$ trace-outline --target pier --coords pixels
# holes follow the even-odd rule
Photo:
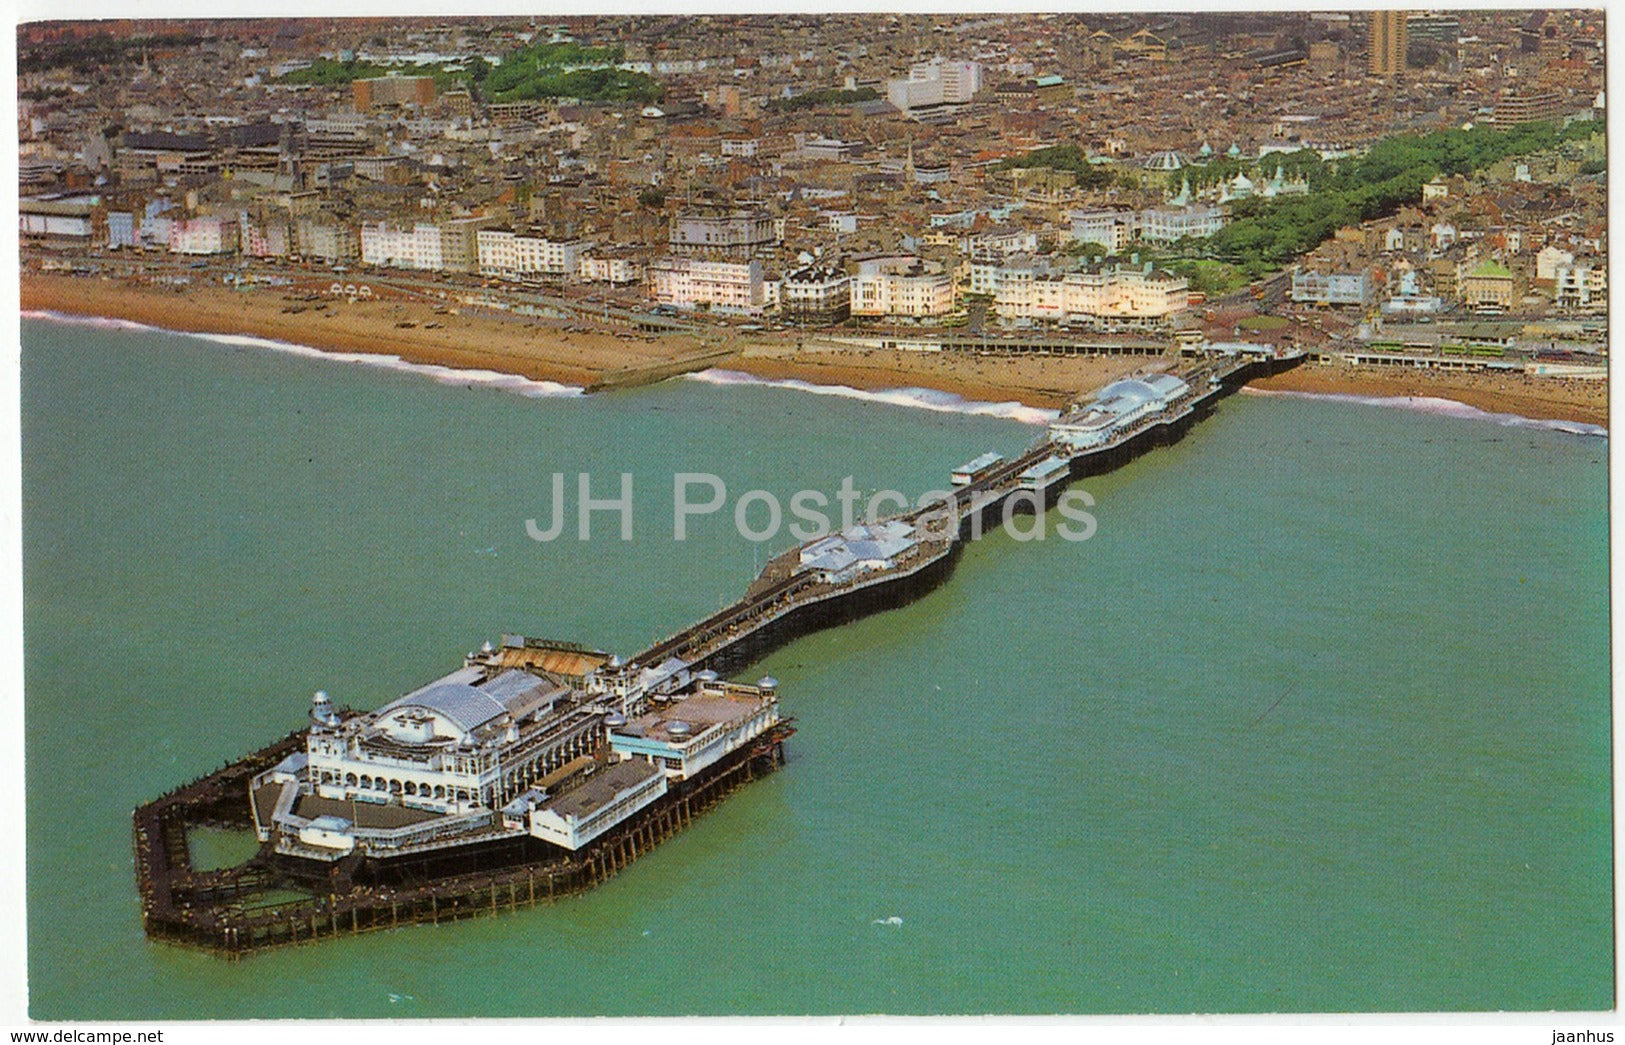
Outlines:
[[[1079,449],[1045,434],[1014,459],[1002,460],[951,492],[946,506],[957,521],[951,532],[938,538],[923,534],[919,542],[885,568],[842,583],[832,583],[815,572],[797,571],[793,565],[801,549],[793,549],[771,560],[741,599],[648,648],[630,660],[631,666],[653,669],[676,660],[694,669],[737,670],[802,633],[907,602],[940,581],[963,543],[979,535],[990,520],[1003,515],[1006,502],[1027,488],[1026,474],[1056,457],[1067,462],[1066,474],[1043,491],[1046,508],[1070,481],[1113,469],[1150,447],[1175,440],[1219,399],[1249,381],[1297,365],[1304,357],[1295,353],[1277,355],[1254,347],[1252,352],[1202,356],[1173,372],[1185,389],[1155,410],[1112,429],[1099,443]],[[918,529],[934,509],[930,506],[888,517]]]
[[[1154,447],[1176,441],[1219,400],[1250,380],[1296,366],[1303,356],[1252,345],[1225,345],[1189,354],[1177,367],[1122,379],[1072,404],[1026,450],[1009,459],[990,452],[951,472],[952,487],[940,500],[812,540],[770,559],[739,600],[625,660],[576,644],[514,638],[469,654],[463,668],[370,714],[336,710],[318,692],[308,726],[134,810],[132,829],[143,924],[148,936],[237,958],[255,951],[407,925],[493,915],[578,894],[615,875],[736,789],[783,766],[794,719],[778,717],[775,679],[749,686],[720,680],[801,634],[905,604],[944,582],[964,545],[1018,510],[1043,512],[1077,479],[1111,470]],[[238,867],[202,871],[191,866],[187,832],[202,825],[256,832],[263,843],[254,857]],[[446,717],[464,724],[460,740],[440,735]],[[474,791],[441,794],[445,782],[479,785]]]
[[[358,854],[330,866],[314,867],[263,853],[242,867],[213,871],[193,871],[187,851],[186,829],[195,826],[252,829],[245,792],[249,775],[297,748],[297,733],[135,811],[136,874],[146,932],[151,937],[236,958],[254,951],[427,922],[432,924],[495,915],[579,894],[609,879],[741,787],[784,765],[784,742],[795,730],[787,720],[697,779],[581,851],[563,855],[517,838],[489,843],[461,852],[390,861],[367,861]],[[270,889],[304,894],[279,900],[265,898]]]

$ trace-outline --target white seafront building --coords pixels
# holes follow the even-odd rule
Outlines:
[[[639,282],[643,279],[644,271],[641,262],[632,253],[617,251],[600,251],[595,249],[580,255],[577,274],[582,282],[605,282],[616,285],[625,285]]]
[[[1165,271],[1112,267],[1098,270],[1070,273],[1060,277],[1006,281],[994,297],[993,308],[1001,318],[1070,323],[1078,320],[1163,321],[1189,307],[1188,281]]]
[[[479,229],[476,235],[478,268],[481,275],[510,279],[520,279],[541,276],[573,277],[580,275],[580,261],[590,246],[582,239],[556,240],[538,234],[518,232],[507,229]]]
[[[361,260],[363,264],[385,267],[437,271],[444,267],[444,258],[441,231],[437,225],[419,222],[409,227],[382,222],[362,224],[360,231]]]
[[[210,255],[235,251],[237,244],[237,226],[234,220],[213,216],[200,216],[174,222],[169,229],[169,250],[173,253],[193,255]]]
[[[570,849],[581,847],[665,794],[667,779],[685,779],[778,723],[776,684],[769,680],[752,687],[722,682],[706,671],[692,678],[680,661],[632,676],[610,655],[580,646],[510,637],[467,656],[462,668],[364,714],[341,715],[324,694],[316,694],[304,748],[255,778],[249,787],[257,832],[284,854],[332,862],[358,850],[373,857],[385,857],[506,837],[529,836]],[[677,724],[661,733],[655,726],[668,718]]]
[[[954,309],[954,290],[952,276],[946,272],[929,270],[917,255],[887,255],[860,259],[850,284],[850,315],[861,317],[880,317],[925,318],[949,315]]]
[[[714,311],[754,315],[764,309],[767,300],[761,261],[727,261],[682,257],[665,257],[652,262],[649,267],[649,283],[654,298],[658,303],[681,309],[709,308]]]
[[[1182,379],[1171,374],[1155,374],[1146,377],[1126,378],[1104,386],[1091,402],[1064,415],[1051,424],[1049,431],[1052,440],[1077,450],[1089,449],[1103,444],[1138,421],[1159,413],[1188,392],[1190,386]]]

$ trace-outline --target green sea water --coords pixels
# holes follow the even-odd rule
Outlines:
[[[580,640],[628,653],[738,595],[760,554],[722,515],[698,521],[685,543],[669,539],[672,472],[714,472],[740,491],[892,487],[918,495],[979,451],[1020,449],[1038,430],[1009,420],[899,408],[780,389],[676,383],[604,397],[539,399],[169,334],[24,321],[23,434],[30,1015],[38,1019],[756,1014],[1598,1009],[1613,1005],[1606,440],[1348,403],[1237,395],[1181,442],[1086,483],[1099,525],[1093,540],[1019,543],[999,533],[967,549],[948,585],[909,607],[793,642],[747,674],[773,673],[799,726],[785,770],[747,788],[593,893],[548,907],[453,925],[414,927],[226,962],[144,939],[133,881],[129,815],[133,806],[297,726],[316,687],[355,707],[374,706],[457,665],[463,652],[504,631]],[[548,512],[550,473],[592,473],[603,496],[634,474],[636,540],[622,543],[604,518],[590,541],[532,542],[523,524]],[[204,833],[192,841],[201,861],[236,859],[241,840]]]

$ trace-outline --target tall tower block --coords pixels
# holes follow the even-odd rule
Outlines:
[[[1369,71],[1372,76],[1392,77],[1401,74],[1405,70],[1408,41],[1408,12],[1399,10],[1373,10],[1370,14],[1369,57]]]

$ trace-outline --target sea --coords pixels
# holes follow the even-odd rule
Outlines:
[[[786,505],[797,490],[926,493],[983,450],[1015,453],[1042,432],[1043,414],[916,391],[843,394],[714,374],[610,394],[259,343],[33,316],[23,319],[22,410],[29,1013],[37,1020],[893,1013],[1131,1013],[1605,1009],[1614,1003],[1606,434],[1417,404],[1236,394],[1180,442],[1084,483],[1097,526],[1088,541],[1022,540],[998,530],[966,549],[948,583],[912,605],[791,642],[741,675],[773,674],[797,727],[783,770],[747,787],[595,891],[549,906],[441,926],[415,926],[227,961],[144,937],[132,868],[131,809],[298,726],[318,688],[342,705],[371,708],[458,666],[464,653],[507,632],[571,640],[628,654],[731,601],[790,535],[746,540],[733,512],[766,529],[766,491]],[[675,474],[717,476],[726,504],[672,539]],[[624,472],[633,492],[631,540],[610,511],[593,513],[587,541],[576,532],[579,475],[596,498],[618,498]],[[190,844],[201,867],[236,862],[253,849],[251,837],[199,831]],[[527,533],[551,518],[553,473],[567,477],[566,533],[547,543]]]

